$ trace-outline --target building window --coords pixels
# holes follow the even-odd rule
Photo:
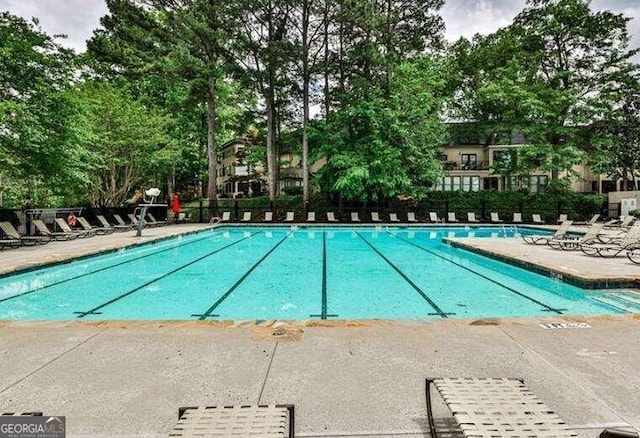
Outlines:
[[[531,193],[535,193],[540,194],[545,193],[548,182],[548,175],[534,175],[526,177],[522,177],[522,188],[528,188]]]
[[[463,177],[457,176],[442,177],[442,182],[439,188],[444,191],[460,191],[468,192],[472,191],[476,192],[480,190],[480,176],[465,176]]]
[[[464,170],[476,170],[477,168],[477,155],[475,154],[461,154],[461,169]]]

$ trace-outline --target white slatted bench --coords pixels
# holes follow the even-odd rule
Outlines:
[[[188,407],[179,409],[179,421],[169,435],[171,437],[196,437],[200,438],[211,437],[219,438],[224,437],[232,438],[249,437],[278,438],[294,437],[294,405],[261,405],[259,406]]]
[[[462,433],[468,438],[525,437],[564,438],[577,437],[576,433],[569,429],[565,422],[530,391],[524,384],[523,379],[505,378],[427,378],[426,383],[427,411],[430,431],[432,438],[437,438],[432,411],[432,405],[430,388],[432,384],[441,395],[452,413]]]

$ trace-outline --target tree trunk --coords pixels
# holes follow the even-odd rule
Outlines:
[[[310,80],[309,67],[309,45],[308,36],[310,16],[310,1],[305,1],[303,5],[302,30],[303,56],[302,63],[303,69],[302,74],[303,78],[303,126],[302,149],[303,194],[303,206],[305,209],[309,199],[309,181],[308,158],[308,134],[309,112],[309,84]]]
[[[208,165],[208,172],[209,176],[207,190],[207,194],[209,201],[209,211],[213,214],[217,208],[217,202],[218,198],[217,191],[217,158],[216,135],[216,83],[215,78],[211,77],[208,79],[207,100],[207,115],[208,137],[207,149]]]
[[[325,111],[325,121],[329,121],[330,105],[329,75],[329,0],[325,0],[324,18],[324,42],[323,40],[324,48],[324,89]]]
[[[267,136],[266,143],[267,165],[267,181],[269,192],[270,201],[275,201],[277,196],[277,163],[275,137],[276,124],[275,109],[275,102],[273,88],[267,88],[265,91],[265,98],[267,121]]]

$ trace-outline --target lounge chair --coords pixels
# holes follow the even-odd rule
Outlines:
[[[146,217],[150,218],[149,219],[149,223],[155,226],[164,226],[168,225],[172,223],[172,221],[164,220],[158,221],[160,220],[156,220],[152,213],[147,213]]]
[[[444,222],[438,217],[437,212],[429,212],[429,216],[430,222],[437,223]]]
[[[361,222],[359,216],[358,212],[351,212],[351,222]]]
[[[522,217],[522,213],[518,213],[514,212],[513,214],[513,218],[512,223],[523,223]]]
[[[118,224],[114,225],[109,223],[103,215],[98,215],[96,216],[101,225],[106,228],[109,227],[113,229],[118,232],[130,231],[133,228],[131,227],[133,226],[124,224],[125,225]]]
[[[250,222],[251,220],[252,215],[251,212],[243,212],[243,216],[241,220],[241,222]]]
[[[263,222],[272,222],[273,220],[273,212],[269,211],[267,213],[266,211],[264,217]]]
[[[398,218],[396,213],[390,213],[389,216],[389,221],[392,222],[400,222]]]
[[[623,229],[631,227],[635,221],[635,217],[630,215],[629,216],[623,217],[622,216],[620,220],[612,220],[605,223],[605,228],[618,229]]]
[[[381,220],[378,212],[372,212],[371,214],[371,218],[372,222],[381,222]]]
[[[504,378],[427,378],[426,383],[426,403],[429,429],[431,438],[438,438],[434,421],[431,396],[431,385],[440,393],[451,412],[464,438],[495,437],[547,437],[566,438],[577,437],[576,433],[570,429],[564,421],[529,390],[522,379]]]
[[[114,214],[113,217],[116,221],[118,226],[123,226],[129,227],[132,229],[134,228],[134,224],[131,222],[127,224],[121,217],[119,214]]]
[[[294,222],[295,218],[294,212],[287,212],[286,215],[285,222]]]
[[[600,217],[600,214],[594,214],[590,220],[588,221],[574,222],[574,225],[583,225],[590,226],[596,223]]]
[[[550,239],[547,243],[552,249],[571,250],[579,250],[581,245],[585,244],[602,243],[599,239],[599,236],[602,231],[603,224],[593,224],[584,235],[573,238],[565,236],[559,239]]]
[[[490,214],[490,218],[492,223],[503,223],[504,221],[499,218],[499,214],[496,212],[491,212]]]
[[[170,437],[226,437],[239,436],[246,437],[253,436],[258,437],[291,438],[295,437],[294,424],[294,405],[255,405],[253,406],[221,406],[199,407],[184,407],[179,409],[179,417],[178,422],[169,434]]]
[[[78,238],[92,237],[96,235],[95,231],[91,231],[83,230],[85,231],[71,229],[67,222],[62,218],[56,218],[55,220],[56,224],[61,231],[67,233],[75,234]]]
[[[5,235],[7,241],[18,241],[23,246],[30,246],[40,244],[46,244],[51,240],[51,236],[21,236],[19,233],[11,223],[7,221],[3,222],[0,222],[0,228]]]
[[[407,221],[410,222],[418,222],[415,216],[415,213],[413,212],[407,212]]]
[[[467,215],[467,222],[472,223],[479,223],[480,221],[476,218],[475,213],[476,212],[468,212]]]
[[[308,212],[307,217],[307,222],[315,222],[316,220],[315,212]]]
[[[640,225],[637,225],[630,228],[626,235],[618,239],[613,240],[608,243],[593,243],[580,245],[580,248],[583,253],[590,256],[598,256],[608,258],[612,258],[629,251],[640,249]]]
[[[568,220],[568,215],[566,214],[560,214],[556,222],[559,224],[560,224]]]
[[[541,215],[539,214],[532,214],[532,223],[537,224],[543,224],[545,223],[544,220],[541,219]]]
[[[335,216],[334,212],[327,212],[327,221],[330,222],[339,222],[339,220],[335,218]]]
[[[113,228],[95,227],[89,223],[89,221],[85,218],[81,216],[79,217],[78,218],[78,222],[82,228],[86,231],[92,231],[97,234],[110,234],[114,232],[115,231]]]
[[[447,222],[451,222],[456,223],[454,222],[459,222],[459,221],[456,216],[455,212],[448,212],[447,215]]]
[[[21,246],[21,244],[20,240],[5,238],[0,238],[0,250],[7,248],[17,248],[17,247]]]
[[[227,211],[226,211],[222,213],[222,216],[220,222],[230,222],[231,218],[231,212]]]
[[[558,228],[552,236],[544,236],[538,235],[522,236],[524,242],[528,244],[543,245],[547,245],[550,240],[557,240],[565,238],[566,235],[572,225],[572,221],[564,221]]]
[[[43,236],[48,236],[52,239],[60,241],[72,240],[78,237],[77,233],[70,232],[72,233],[64,232],[51,232],[47,226],[42,220],[35,219],[31,221],[39,234]]]
[[[134,226],[136,228],[139,226],[140,222],[139,218],[134,215],[133,213],[130,213],[126,216],[128,216],[131,222]],[[146,226],[148,225],[146,220],[143,220],[143,224]]]

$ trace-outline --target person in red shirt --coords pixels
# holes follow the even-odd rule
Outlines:
[[[181,210],[179,194],[177,191],[173,196],[171,204],[171,210],[173,213],[174,217],[174,221],[177,222],[179,215],[180,210]]]

